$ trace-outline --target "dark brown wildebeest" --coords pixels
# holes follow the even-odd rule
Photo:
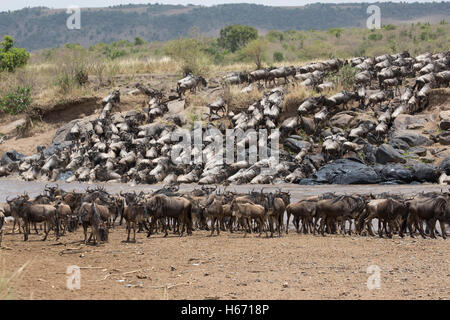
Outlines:
[[[78,211],[78,216],[81,221],[83,227],[84,233],[84,243],[87,244],[93,237],[94,245],[95,245],[102,240],[105,241],[107,240],[107,230],[102,219],[97,207],[98,206],[95,202],[89,203],[84,202],[80,207]],[[87,232],[89,226],[91,229],[91,233],[88,241]]]
[[[45,241],[46,240],[51,229],[53,226],[55,229],[56,240],[59,238],[59,225],[58,218],[56,213],[56,209],[54,206],[46,204],[34,204],[23,197],[21,198],[17,198],[14,200],[17,210],[19,217],[23,219],[25,227],[24,228],[24,241],[27,241],[30,231],[30,223],[40,223],[44,222],[47,228],[44,228],[45,234],[44,238],[41,240]]]
[[[269,227],[271,233],[271,237],[273,237],[274,223],[277,229],[278,235],[281,238],[281,226],[286,206],[282,198],[278,197],[271,193],[269,193],[265,202],[265,208],[268,219]]]
[[[158,219],[162,221],[163,226],[165,233],[165,237],[169,236],[168,235],[167,226],[165,220],[167,218],[175,218],[178,222],[179,226],[183,226],[179,236],[182,236],[186,227],[188,235],[192,235],[192,216],[191,211],[192,207],[191,202],[187,199],[183,197],[170,197],[164,194],[157,194],[149,199],[147,202],[147,209],[150,215],[154,217],[154,223]],[[149,229],[148,237],[151,235],[152,225]]]
[[[65,204],[61,201],[59,201],[54,205],[56,209],[56,213],[59,220],[59,225],[64,235],[65,233],[66,228],[68,228],[68,223],[69,219],[72,215],[72,211],[69,205]]]
[[[267,216],[264,207],[260,205],[249,202],[244,203],[234,200],[233,200],[231,204],[231,208],[237,219],[240,220],[243,225],[244,231],[244,237],[246,237],[249,229],[251,233],[251,227],[248,222],[250,220],[254,220],[256,223],[259,230],[259,235],[261,236],[263,229]],[[268,237],[267,230],[266,231],[266,237]]]
[[[3,233],[3,226],[5,222],[5,216],[3,212],[1,210],[0,213],[0,246],[1,248]]]
[[[146,220],[145,205],[136,199],[132,202],[127,204],[124,210],[123,216],[126,222],[127,236],[127,242],[131,241],[130,240],[130,234],[132,228],[133,230],[133,242],[136,242],[136,228],[139,224],[143,224],[148,230],[145,220]]]
[[[214,230],[217,229],[217,235],[221,234],[220,233],[220,224],[223,220],[223,202],[222,204],[223,199],[215,194],[211,194],[203,203],[199,203],[203,211],[203,215],[204,215],[206,219],[210,218],[211,224],[211,232],[210,236],[214,235]]]
[[[194,76],[190,74],[186,77],[182,79],[177,82],[177,89],[176,89],[180,99],[181,99],[183,95],[188,89],[192,92],[195,92],[200,84],[205,87],[207,86],[207,82],[204,77],[200,76]]]
[[[415,236],[412,228],[413,222],[423,238],[427,238],[423,230],[423,225],[420,220],[426,221],[432,238],[436,238],[435,233],[435,229],[436,221],[439,220],[443,238],[446,239],[445,225],[446,221],[447,208],[448,204],[445,196],[437,196],[427,197],[419,196],[410,201],[409,202],[409,214],[406,223],[410,231],[411,238]],[[402,234],[404,230],[404,223],[403,225]]]
[[[306,199],[290,204],[286,207],[287,216],[286,229],[286,234],[288,234],[290,216],[293,215],[293,222],[296,228],[297,233],[300,233],[299,227],[300,219],[302,224],[303,233],[313,232],[312,228],[314,228],[313,222],[313,218],[314,218],[316,214],[316,210],[317,200],[311,200]]]
[[[384,224],[384,229],[388,237],[392,238],[392,230],[396,219],[399,217],[406,219],[408,214],[408,204],[391,198],[386,199],[378,199],[372,200],[367,204],[366,208],[366,212],[367,216],[364,221],[361,231],[367,226],[370,235],[374,235],[371,227],[373,218],[378,218],[378,232],[380,237],[384,236],[383,235],[383,228],[382,224]],[[389,233],[387,230],[387,226],[389,223]]]
[[[345,236],[345,225],[346,221],[350,221],[350,235],[352,228],[352,219],[354,219],[365,209],[365,201],[362,197],[356,196],[343,195],[333,198],[335,199],[326,199],[317,201],[316,214],[317,219],[320,219],[320,227],[321,233],[324,237],[325,227],[325,223],[329,231],[332,230],[331,225],[341,219],[341,229]]]

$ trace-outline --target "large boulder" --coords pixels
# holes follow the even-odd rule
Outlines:
[[[438,137],[438,140],[441,145],[450,145],[450,131],[443,131],[445,132],[440,133]]]
[[[300,181],[300,184],[314,184],[318,183],[323,184],[375,184],[380,182],[380,178],[374,169],[360,162],[355,161],[351,159],[339,159],[322,167],[309,179],[304,179]]]
[[[414,179],[414,175],[412,169],[409,168],[397,163],[391,163],[383,166],[379,165],[376,166],[376,171],[378,172],[380,179],[384,182],[397,183],[401,184],[407,183],[411,183]]]
[[[26,155],[20,153],[15,150],[11,150],[4,153],[0,161],[2,166],[5,166],[15,162],[18,162],[26,158]]]
[[[406,161],[399,152],[390,145],[388,144],[382,144],[377,150],[375,155],[376,157],[376,162],[381,164],[394,163],[405,163]]]
[[[439,115],[440,121],[439,125],[440,129],[445,130],[449,130],[450,128],[450,110],[445,110],[447,111],[441,111]]]
[[[284,141],[284,146],[294,151],[295,152],[299,152],[303,149],[304,149],[308,150],[311,146],[311,144],[309,142],[301,140],[302,138],[298,136],[291,136]]]
[[[439,168],[441,171],[448,175],[450,175],[450,156],[448,156],[440,163]]]
[[[394,132],[389,142],[397,140],[401,140],[405,142],[411,147],[419,146],[424,145],[431,145],[432,141],[423,135],[417,133],[417,132],[406,130],[400,130],[395,132]]]
[[[412,167],[414,178],[415,181],[436,183],[438,181],[440,174],[440,169],[435,166],[431,164],[427,164],[419,161],[413,161],[409,164],[413,166]]]

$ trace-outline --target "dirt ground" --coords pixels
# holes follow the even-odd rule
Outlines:
[[[352,236],[327,236],[299,235],[292,231],[280,238],[267,239],[253,234],[243,239],[243,234],[223,232],[218,236],[208,237],[209,232],[195,231],[192,236],[180,238],[172,234],[166,239],[160,234],[147,239],[143,233],[137,234],[137,243],[125,243],[126,235],[122,226],[110,233],[109,242],[96,246],[81,244],[83,235],[81,230],[63,237],[57,242],[51,232],[48,242],[41,242],[42,235],[32,235],[29,243],[24,243],[21,234],[10,235],[11,227],[7,226],[0,257],[7,276],[28,262],[21,276],[12,282],[11,298],[20,299],[349,299],[450,299],[450,279],[449,266],[450,248],[448,240],[400,238],[386,239]],[[67,290],[67,266],[78,265],[81,269],[81,290]],[[366,283],[371,274],[367,273],[367,268],[373,264],[380,268],[380,289],[369,290]]]

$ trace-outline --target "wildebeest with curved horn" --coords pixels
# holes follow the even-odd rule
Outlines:
[[[183,94],[189,89],[191,92],[195,92],[198,86],[201,84],[205,87],[207,86],[207,82],[204,77],[200,76],[194,76],[190,73],[188,76],[182,79],[177,82],[177,89],[176,89],[180,99],[182,99]]]
[[[191,203],[188,199],[181,197],[169,197],[164,194],[159,194],[154,196],[147,201],[147,208],[152,216],[156,219],[162,220],[164,228],[166,238],[168,234],[167,227],[165,220],[167,218],[173,218],[177,220],[179,225],[182,229],[179,236],[182,236],[185,228],[186,227],[188,235],[192,235],[192,216],[191,211],[192,207]],[[148,238],[151,235],[152,225],[148,234]]]

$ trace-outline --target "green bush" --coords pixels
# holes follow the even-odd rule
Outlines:
[[[134,43],[135,46],[139,46],[145,44],[146,42],[145,40],[139,37],[136,37]]]
[[[187,38],[183,39],[179,38],[181,39],[169,41],[165,48],[166,53],[172,58],[182,62],[182,72],[185,74],[192,73],[198,75],[204,74],[209,71],[210,64],[209,57],[205,53],[205,49],[204,43],[197,39]]]
[[[0,107],[3,111],[13,115],[26,111],[30,106],[32,102],[31,91],[29,87],[17,87],[16,89],[8,93],[0,99]]]
[[[373,33],[369,35],[368,38],[370,40],[377,41],[382,40],[383,36],[381,35],[383,34]]]
[[[16,68],[24,66],[28,61],[30,55],[25,49],[21,48],[14,48],[14,41],[12,37],[7,35],[3,37],[3,42],[0,43],[1,46],[0,51],[0,71],[6,71],[13,72]]]
[[[219,45],[223,48],[228,50],[234,52],[244,47],[251,41],[257,39],[258,35],[258,31],[254,28],[249,26],[244,26],[236,24],[237,25],[231,25],[227,26],[220,31],[220,37],[218,40]]]
[[[344,66],[332,77],[334,78],[330,79],[335,83],[340,84],[347,90],[353,88],[355,81],[355,76],[357,72],[357,69],[353,68],[349,65],[348,64]]]
[[[276,62],[282,62],[284,60],[284,56],[282,52],[277,51],[273,53],[273,60]]]

